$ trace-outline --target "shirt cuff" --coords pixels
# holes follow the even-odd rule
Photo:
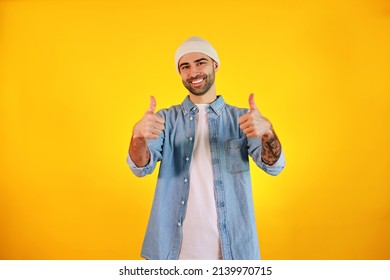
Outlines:
[[[151,164],[153,161],[153,155],[154,154],[150,153],[150,159],[149,163],[146,166],[142,167],[138,167],[131,158],[129,154],[127,154],[127,163],[130,168],[134,174],[138,177],[142,177],[146,175],[151,173],[153,170]]]
[[[285,165],[286,164],[283,150],[282,150],[279,158],[273,165],[269,165],[263,162],[262,163],[264,171],[266,171],[268,174],[276,176],[277,175],[284,169]]]

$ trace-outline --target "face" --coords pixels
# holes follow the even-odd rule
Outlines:
[[[183,85],[194,95],[201,96],[207,93],[213,85],[215,81],[215,71],[217,70],[218,66],[211,58],[206,55],[202,53],[188,53],[182,57],[179,61],[179,71],[182,78]]]

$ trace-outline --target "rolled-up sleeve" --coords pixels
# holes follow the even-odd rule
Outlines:
[[[259,167],[268,174],[271,175],[275,176],[279,174],[284,168],[286,163],[283,149],[282,148],[281,154],[279,158],[274,164],[270,165],[264,163],[261,157],[261,153],[262,145],[261,140],[256,138],[248,138],[248,152],[258,167]]]
[[[157,162],[156,157],[151,151],[150,156],[150,160],[148,164],[146,166],[142,167],[138,167],[131,158],[129,154],[127,156],[127,163],[130,168],[134,174],[138,177],[142,177],[152,173],[155,168]]]
[[[279,158],[273,165],[269,165],[265,163],[261,160],[260,163],[260,168],[262,169],[268,174],[275,176],[277,175],[284,169],[285,165],[285,159],[283,149]]]

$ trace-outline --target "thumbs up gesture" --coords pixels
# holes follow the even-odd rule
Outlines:
[[[133,138],[137,138],[146,140],[149,139],[155,139],[159,137],[164,128],[164,123],[165,123],[164,119],[160,116],[154,113],[156,106],[156,100],[152,95],[150,98],[150,103],[149,107],[141,120],[134,126],[133,131]]]
[[[241,116],[238,121],[241,129],[248,138],[252,138],[259,137],[263,140],[267,140],[273,136],[273,132],[271,123],[261,114],[256,105],[254,99],[254,95],[252,92],[249,97],[249,108],[250,108],[249,112]]]

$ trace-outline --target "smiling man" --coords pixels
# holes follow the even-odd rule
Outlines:
[[[152,208],[141,254],[145,259],[261,259],[256,229],[249,166],[249,155],[253,159],[257,166],[269,174],[278,175],[284,167],[285,161],[281,145],[269,120],[262,116],[255,103],[253,93],[249,97],[249,109],[242,109],[226,104],[222,96],[216,95],[215,74],[219,70],[220,62],[217,53],[210,43],[200,37],[191,37],[180,45],[175,54],[175,65],[184,85],[189,93],[181,104],[155,112],[156,100],[151,96],[150,105],[142,119],[134,126],[127,161],[134,174],[140,177],[152,173],[158,161],[161,161],[158,179]]]
[[[217,70],[209,66],[212,70],[212,73],[206,74],[200,74],[203,69],[207,69],[207,65],[212,65],[212,58],[208,57],[201,53],[190,53],[181,58],[179,67],[183,80],[182,79],[183,84],[188,90],[191,93],[196,96],[212,97],[205,94],[214,86],[214,92],[215,90],[215,71]],[[191,69],[191,62],[199,67]],[[196,71],[196,74],[191,72]]]

